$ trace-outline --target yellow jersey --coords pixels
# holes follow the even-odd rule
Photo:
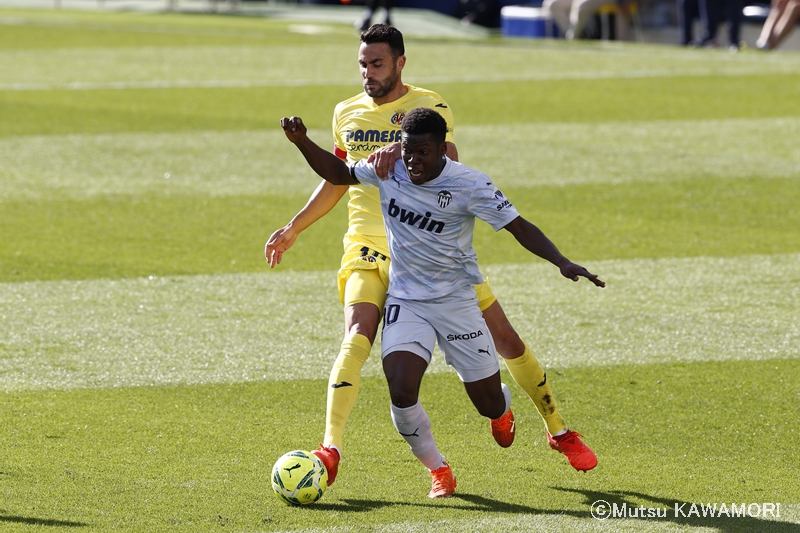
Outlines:
[[[341,102],[334,108],[332,126],[336,156],[351,162],[367,158],[371,153],[386,145],[400,141],[400,129],[402,120],[406,113],[416,108],[423,107],[432,108],[442,115],[448,126],[446,141],[453,143],[454,122],[452,113],[448,105],[437,93],[406,84],[407,92],[399,99],[379,106],[364,92]],[[355,185],[349,187],[348,216],[348,235],[385,236],[378,187]]]

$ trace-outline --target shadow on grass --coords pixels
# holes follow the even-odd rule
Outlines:
[[[341,499],[336,503],[316,503],[308,508],[314,510],[350,512],[367,512],[387,507],[406,504],[405,503],[382,500]]]
[[[571,511],[558,511],[548,510],[490,499],[481,496],[456,492],[447,502],[446,509],[451,509],[468,511],[495,512],[518,514],[524,513],[533,514],[549,514],[567,515],[578,517],[585,517],[589,512]],[[441,508],[444,500],[425,500],[418,502],[374,500],[341,499],[341,503],[315,504],[312,509],[319,510],[335,510],[345,512],[368,512],[385,507],[396,506]],[[464,504],[452,503],[457,500],[462,500]]]
[[[606,507],[615,505],[619,513],[625,505],[628,520],[668,522],[684,526],[701,527],[713,529],[723,533],[744,533],[759,532],[782,533],[800,533],[800,524],[777,521],[761,517],[762,514],[778,519],[779,509],[772,513],[767,512],[763,503],[758,503],[758,511],[749,512],[751,503],[747,502],[717,502],[717,511],[713,512],[708,508],[704,510],[701,506],[714,506],[714,502],[688,502],[677,499],[668,499],[630,491],[595,491],[556,487],[551,487],[556,490],[584,495],[584,502],[587,506],[587,511],[577,515],[594,518],[590,511],[595,504],[602,501]],[[718,512],[723,503],[725,503],[727,512]],[[658,510],[659,516],[652,516],[650,509]],[[734,511],[732,505],[748,507]],[[624,517],[618,516],[606,518],[613,521]]]
[[[0,524],[5,522],[40,526],[61,527],[86,527],[90,524],[79,522],[50,519],[9,515],[0,513]]]
[[[637,513],[639,508],[664,510],[660,516],[635,516],[630,511],[626,518],[609,516],[608,520],[634,520],[668,522],[683,526],[708,528],[723,533],[747,533],[758,532],[781,533],[800,533],[800,524],[781,522],[741,513],[745,516],[727,516],[723,513],[715,516],[702,516],[699,502],[695,503],[650,496],[642,493],[627,491],[595,491],[556,487],[551,487],[555,490],[583,495],[586,510],[562,510],[546,509],[496,500],[477,495],[457,492],[448,502],[447,508],[471,511],[518,514],[569,516],[574,518],[596,520],[592,513],[592,505],[599,501],[622,508],[624,503],[627,510]],[[339,503],[313,505],[314,510],[333,510],[345,512],[367,512],[390,506],[407,506],[440,508],[442,503],[433,501],[416,503],[375,500],[344,499]],[[463,504],[453,504],[454,500],[462,500]],[[733,502],[727,502],[729,512]],[[742,501],[735,504],[742,505]]]

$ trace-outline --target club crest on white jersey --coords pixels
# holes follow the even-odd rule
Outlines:
[[[448,190],[443,190],[438,193],[438,203],[441,208],[446,208],[450,203],[452,199],[452,195]]]

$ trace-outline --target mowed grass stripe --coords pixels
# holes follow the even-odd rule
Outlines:
[[[4,356],[0,363],[1,384],[5,390],[262,381],[326,378],[341,336],[341,306],[335,298],[335,271],[308,273],[266,273],[111,280],[8,283],[0,285],[0,335]],[[684,361],[781,359],[800,356],[800,255],[589,262],[588,266],[609,283],[602,291],[586,283],[572,284],[546,264],[493,265],[484,269],[514,325],[548,367],[557,368]],[[379,356],[372,357],[363,371],[368,376],[381,375]],[[431,366],[431,373],[446,371],[440,356]]]
[[[660,120],[627,122],[622,115],[618,120],[601,123],[560,123],[505,125],[457,125],[455,134],[461,161],[489,175],[501,188],[536,189],[541,185],[609,184],[616,185],[634,182],[664,182],[679,183],[686,179],[713,178],[732,180],[739,178],[796,178],[800,173],[800,154],[795,148],[794,137],[800,134],[800,117],[789,116],[773,118]]]
[[[287,87],[298,84],[358,86],[359,80],[356,58],[351,44],[260,46],[213,45],[169,47],[155,43],[145,46],[116,48],[110,47],[49,50],[45,52],[33,52],[25,50],[0,52],[0,64],[16,67],[14,71],[0,75],[0,90],[41,90],[41,88],[74,90],[83,88],[108,89],[125,88],[136,89],[150,84],[159,83],[177,88],[200,87],[211,81],[224,83]],[[298,66],[309,62],[320,63],[313,71]],[[73,67],[90,62],[97,68],[87,69]],[[319,56],[329,57],[331,61],[319,62]]]
[[[66,531],[86,529],[134,531],[217,531],[222,526],[238,531],[428,531],[433,520],[437,532],[485,531],[487,520],[515,531],[544,524],[563,531],[665,531],[796,532],[800,495],[793,472],[798,458],[795,397],[800,391],[791,377],[800,371],[796,360],[703,362],[578,368],[549,373],[565,417],[592,444],[601,462],[589,475],[574,472],[563,457],[548,448],[541,419],[533,406],[510,380],[517,416],[517,440],[511,448],[499,449],[491,438],[486,421],[475,412],[455,375],[429,374],[423,383],[422,399],[432,419],[439,445],[460,478],[456,498],[431,502],[425,499],[430,479],[391,425],[385,382],[379,376],[363,379],[359,401],[349,422],[340,477],[320,502],[305,509],[289,508],[270,495],[268,473],[273,461],[286,450],[312,447],[322,433],[325,380],[304,379],[238,384],[16,392],[5,396],[0,443],[7,451],[3,468],[6,491],[0,519],[24,519],[33,524],[56,523]],[[750,517],[725,519],[612,520],[613,528],[590,517],[589,506],[598,499],[631,506],[670,507],[682,502],[782,502],[781,521]],[[763,454],[766,434],[770,441],[769,456]]]
[[[323,79],[319,78],[263,79],[264,72],[259,70],[253,79],[243,78],[224,78],[220,76],[209,79],[173,79],[147,78],[141,79],[141,73],[138,72],[135,80],[93,81],[78,80],[59,83],[47,82],[14,82],[0,85],[0,91],[48,91],[55,90],[78,91],[111,90],[172,89],[279,87],[289,89],[295,87],[310,86],[327,87],[353,84],[353,77],[341,77],[342,69],[337,69],[338,77]],[[577,80],[605,80],[682,77],[709,77],[708,71],[701,67],[695,71],[685,70],[676,72],[667,70],[640,70],[614,73],[604,72],[588,73],[584,72],[508,74],[492,76],[426,76],[414,78],[414,84],[420,85],[466,83],[498,83]],[[755,68],[740,72],[721,73],[715,76],[744,76],[764,74],[760,69]],[[778,74],[794,74],[788,70]],[[270,65],[270,70],[275,70],[274,65]]]
[[[75,200],[117,195],[143,196],[147,195],[211,197],[228,196],[285,196],[294,194],[309,195],[321,180],[305,163],[297,149],[287,141],[276,118],[268,123],[261,123],[261,130],[243,131],[200,131],[159,133],[80,134],[8,137],[0,139],[0,159],[7,163],[0,170],[4,186],[0,199]],[[333,142],[330,130],[310,130],[309,135],[325,148],[332,149]],[[40,157],[44,151],[49,157]]]
[[[800,156],[794,140],[800,136],[800,117],[779,118],[621,122],[594,124],[523,124],[510,128],[500,125],[465,125],[456,127],[456,139],[462,161],[490,175],[501,188],[534,189],[542,185],[619,184],[634,182],[679,182],[687,178],[794,178],[800,174]],[[217,196],[310,194],[319,180],[280,130],[277,119],[265,120],[258,131],[196,131],[188,132],[44,135],[0,138],[0,177],[4,184],[0,199],[81,199],[111,195],[186,195]],[[329,129],[313,129],[308,134],[320,145],[329,149],[333,143]]]
[[[798,55],[731,54],[652,47],[495,40],[478,45],[410,40],[406,81],[432,86],[454,107],[464,161],[484,164],[508,195],[568,253],[610,282],[607,290],[563,280],[552,267],[526,258],[511,238],[481,229],[477,238],[483,266],[513,321],[543,362],[566,419],[596,449],[602,464],[587,476],[574,471],[547,446],[539,414],[510,379],[518,421],[518,441],[508,451],[497,448],[454,374],[437,362],[423,383],[423,402],[431,415],[439,444],[459,475],[459,497],[442,502],[425,500],[430,479],[392,427],[377,349],[368,362],[358,404],[348,424],[341,478],[320,504],[304,510],[286,508],[269,494],[267,473],[276,457],[290,449],[315,447],[323,432],[326,377],[341,337],[341,314],[333,285],[343,221],[341,212],[304,236],[278,271],[268,272],[260,253],[265,238],[303,204],[315,180],[286,140],[270,136],[280,115],[302,114],[326,147],[332,105],[360,90],[357,83],[284,88],[311,79],[308,65],[320,65],[335,80],[355,79],[355,38],[349,25],[341,35],[300,37],[277,24],[243,17],[141,16],[125,32],[95,31],[126,16],[102,14],[72,31],[0,32],[0,47],[29,49],[0,54],[0,83],[19,84],[150,82],[276,82],[276,87],[78,91],[2,91],[0,135],[12,140],[0,216],[0,386],[3,390],[0,522],[21,526],[133,531],[475,531],[505,527],[512,530],[798,532],[797,485],[798,310],[797,155],[789,139],[796,137]],[[744,519],[598,522],[588,515],[591,502],[597,499],[649,506],[685,502],[784,502],[784,522]],[[53,163],[17,157],[17,146],[45,161],[50,137],[55,141]],[[523,181],[540,159],[542,176]],[[105,67],[96,71],[90,47]]]
[[[307,199],[307,193],[286,194],[208,197],[177,194],[97,197],[84,200],[3,200],[0,222],[0,281],[18,281],[139,277],[152,275],[207,274],[263,271],[263,247],[271,232],[287,223]],[[519,189],[501,186],[503,191],[526,217],[541,227],[568,256],[581,261],[619,258],[717,256],[800,252],[800,192],[796,178],[750,179],[705,179],[699,178],[671,183],[590,184]],[[302,235],[281,268],[310,271],[337,267],[346,223],[345,202],[341,202],[326,222],[316,224]],[[530,261],[530,255],[506,232],[495,233],[487,224],[477,224],[474,243],[483,265]]]
[[[665,83],[663,79],[565,80],[529,82],[477,82],[469,84],[469,91],[460,83],[441,83],[430,87],[446,97],[461,125],[546,123],[551,122],[594,123],[626,121],[791,117],[800,116],[800,74],[775,75],[760,74],[751,76],[715,77],[676,77]],[[198,88],[66,91],[0,91],[0,111],[7,119],[0,123],[0,136],[77,133],[162,132],[198,130],[239,130],[260,129],[285,115],[308,116],[308,127],[323,129],[329,127],[331,110],[336,103],[357,93],[360,87],[348,84],[321,87],[307,86],[292,87]],[[414,76],[408,76],[407,83],[415,82]],[[498,99],[498,94],[510,95]]]
[[[253,45],[285,46],[291,43],[301,46],[315,43],[343,41],[353,36],[352,27],[338,24],[324,25],[327,33],[311,35],[290,32],[291,22],[260,17],[214,15],[204,12],[202,17],[195,14],[165,13],[110,12],[71,10],[35,10],[0,8],[0,25],[5,28],[0,34],[0,50],[22,50],[47,53],[55,50],[91,48],[101,52],[105,48],[145,47],[154,45],[165,47]]]
[[[320,35],[298,35],[293,24],[287,21],[241,17],[200,17],[171,14],[149,15],[149,26],[130,26],[120,23],[131,18],[114,13],[106,18],[110,25],[99,28],[97,24],[52,20],[50,25],[40,26],[23,17],[0,18],[4,31],[0,40],[0,64],[16,68],[0,75],[1,85],[56,84],[100,82],[185,81],[231,80],[291,84],[297,81],[324,86],[357,80],[353,30],[346,24],[323,25]],[[409,59],[404,73],[420,83],[493,81],[498,82],[567,79],[696,76],[725,76],[796,73],[800,58],[790,55],[780,57],[746,54],[728,54],[625,43],[570,43],[519,39],[479,41],[420,39],[409,35]],[[426,57],[450,56],[446,72]],[[91,63],[99,68],[70,68]],[[315,66],[313,74],[307,67],[310,60]],[[476,73],[475,64],[487,66]]]
[[[0,123],[0,137],[47,134],[146,132],[158,133],[181,131],[215,130],[222,131],[261,130],[276,123],[283,115],[309,116],[308,127],[321,129],[330,126],[330,116],[335,103],[352,95],[355,88],[338,86],[321,90],[317,87],[298,87],[288,91],[284,88],[242,88],[170,89],[83,91],[0,92],[0,113],[9,119]]]

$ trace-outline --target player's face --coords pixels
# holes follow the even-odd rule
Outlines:
[[[372,98],[378,100],[385,98],[401,84],[401,73],[405,60],[405,56],[401,56],[395,60],[387,43],[374,43],[370,44],[362,43],[359,49],[359,62],[362,81],[365,93]]]
[[[414,135],[401,132],[402,157],[411,181],[415,184],[419,185],[436,178],[441,172],[445,163],[446,143],[439,143],[432,134]]]

